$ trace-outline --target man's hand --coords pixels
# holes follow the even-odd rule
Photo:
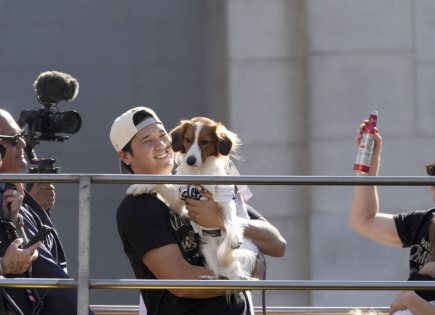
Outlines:
[[[41,206],[41,207],[47,211],[51,209],[55,206],[55,186],[49,183],[34,183],[29,193]]]
[[[18,215],[24,196],[24,189],[22,184],[15,183],[16,190],[10,189],[5,190],[3,194],[3,200],[2,207],[5,218],[9,218],[12,222],[16,223]]]
[[[374,176],[378,174],[380,165],[380,157],[382,149],[382,139],[381,135],[378,132],[374,134],[374,150],[372,155],[372,159],[369,173],[361,172],[357,172],[357,175],[370,175]],[[357,131],[356,135],[354,139],[355,143],[358,148],[361,146],[361,141],[363,137],[363,132],[366,127],[368,123],[368,120],[364,120]]]
[[[188,198],[186,198],[186,209],[188,210],[188,214],[191,220],[198,224],[207,228],[225,228],[222,220],[221,207],[214,201],[211,193],[207,192],[202,192],[200,196],[207,198],[207,200],[199,200]]]
[[[5,253],[2,259],[4,268],[3,273],[4,275],[9,274],[20,274],[28,270],[31,264],[38,256],[37,248],[41,244],[41,240],[26,249],[19,248],[23,241],[22,239],[16,239],[10,244]]]

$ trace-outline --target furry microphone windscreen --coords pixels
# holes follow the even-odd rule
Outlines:
[[[62,72],[54,71],[48,71],[40,74],[34,83],[33,86],[38,97],[41,102],[45,104],[56,104],[61,101],[70,101],[74,99],[78,94],[79,86],[78,81],[70,75]]]

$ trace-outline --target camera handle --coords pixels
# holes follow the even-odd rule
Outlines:
[[[36,164],[39,166],[35,167],[30,167],[29,169],[29,173],[38,174],[38,173],[49,174],[55,174],[60,173],[60,167],[55,167],[54,164],[57,160],[53,158],[42,158],[40,159],[30,160],[31,165],[32,164]],[[33,185],[33,183],[27,183],[26,186],[26,191],[30,191]]]
[[[60,167],[55,167],[54,164],[57,160],[53,158],[39,158],[37,157],[32,145],[30,145],[25,148],[27,158],[30,164],[37,165],[37,167],[30,167],[29,169],[29,173],[33,173],[54,174],[60,173]],[[34,183],[27,183],[26,185],[26,189],[28,192],[32,188],[33,184]]]

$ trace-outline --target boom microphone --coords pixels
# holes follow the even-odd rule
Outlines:
[[[18,121],[19,126],[29,125],[29,133],[38,134],[40,140],[55,141],[61,141],[65,140],[63,136],[57,135],[60,133],[74,134],[81,128],[81,118],[77,111],[59,111],[57,104],[61,101],[71,101],[77,96],[79,87],[78,81],[70,75],[62,72],[54,71],[48,71],[40,74],[37,78],[33,85],[39,102],[44,106],[38,110],[23,110]]]
[[[79,86],[78,81],[70,75],[62,72],[54,71],[47,71],[40,74],[37,78],[33,85],[35,89],[38,98],[41,103],[46,104],[56,104],[61,101],[70,101],[74,99],[78,94]]]
[[[82,121],[79,113],[75,110],[69,111],[60,111],[57,104],[62,101],[69,101],[74,100],[78,93],[79,85],[76,79],[70,75],[59,71],[47,71],[40,74],[33,84],[38,100],[43,106],[36,110],[27,109],[22,111],[17,122],[20,127],[27,126],[25,138],[26,144],[25,150],[28,158],[31,164],[37,164],[39,168],[30,168],[28,172],[35,173],[59,173],[59,168],[53,166],[56,161],[54,158],[38,158],[34,150],[35,146],[39,144],[41,140],[48,141],[63,142],[70,138],[64,134],[74,134],[80,130]]]

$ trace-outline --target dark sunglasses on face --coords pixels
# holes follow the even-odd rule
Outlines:
[[[427,164],[425,165],[426,169],[427,175],[432,176],[434,176],[435,174],[435,164]]]
[[[25,134],[25,130],[21,130],[19,133],[13,136],[4,135],[0,135],[0,142],[3,141],[8,141],[10,142],[12,146],[16,146],[19,142],[19,141],[24,139]]]

